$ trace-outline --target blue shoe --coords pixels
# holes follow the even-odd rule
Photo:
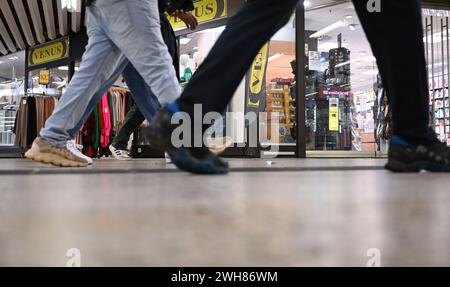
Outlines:
[[[150,139],[152,147],[168,153],[172,161],[179,169],[196,174],[227,174],[229,171],[228,165],[223,164],[220,159],[208,156],[199,156],[198,158],[194,156],[196,149],[192,149],[184,147],[176,148],[172,145],[171,140],[172,132],[178,126],[171,123],[171,119],[175,113],[170,107],[165,107],[158,112],[153,119],[150,125],[149,130]]]
[[[398,136],[394,136],[391,141],[389,151],[389,160],[385,167],[388,170],[395,172],[419,172],[423,170],[431,172],[450,172],[450,150],[447,145],[441,142],[435,137],[432,138],[428,144],[411,144],[404,140]]]

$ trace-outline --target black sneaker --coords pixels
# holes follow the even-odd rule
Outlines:
[[[450,150],[444,143],[440,142],[437,138],[433,137],[429,144],[410,144],[398,136],[394,136],[391,141],[389,151],[389,160],[385,167],[388,170],[395,172],[419,172],[422,170],[433,172],[450,172]]]
[[[168,153],[172,161],[179,169],[193,173],[200,174],[225,174],[229,171],[228,167],[221,164],[215,158],[207,156],[197,158],[191,153],[191,149],[185,147],[175,148],[172,144],[171,139],[172,133],[177,126],[171,123],[171,120],[174,114],[169,108],[165,107],[157,113],[150,124],[149,131],[150,140],[152,147]]]
[[[205,147],[200,147],[198,148],[189,148],[190,153],[196,158],[202,160],[209,160],[213,161],[215,165],[221,167],[225,168],[229,168],[229,164],[211,151],[209,148]]]

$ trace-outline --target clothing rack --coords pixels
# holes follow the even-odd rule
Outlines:
[[[128,93],[131,91],[127,88],[116,86],[112,86],[109,90],[109,92],[127,93]]]

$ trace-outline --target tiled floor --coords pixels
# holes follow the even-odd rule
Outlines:
[[[380,251],[382,266],[450,265],[450,176],[443,174],[392,174],[381,169],[385,160],[360,159],[252,160],[231,160],[233,172],[226,176],[195,176],[177,171],[160,160],[136,160],[131,162],[97,161],[91,169],[61,169],[21,160],[1,159],[0,167],[0,266],[65,266],[68,259],[66,252],[71,248],[80,249],[82,266],[343,266],[364,266],[372,258],[369,250],[375,248]]]

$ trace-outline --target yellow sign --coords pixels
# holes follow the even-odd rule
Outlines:
[[[267,56],[269,48],[269,43],[266,43],[259,52],[255,58],[251,67],[251,81],[250,90],[253,94],[257,94],[261,92],[264,78],[266,70]]]
[[[40,70],[39,75],[39,84],[42,85],[48,85],[50,80],[50,71],[48,70]]]
[[[192,12],[200,24],[206,23],[211,21],[227,17],[227,0],[198,0],[194,2],[195,10]],[[184,22],[176,17],[168,16],[171,24],[174,30],[181,30],[186,28]]]
[[[64,59],[69,57],[69,41],[67,37],[63,39],[57,40],[49,43],[34,47],[29,50],[28,59],[28,65],[33,66],[47,63],[58,60]]]
[[[337,98],[330,98],[329,101],[329,131],[339,131],[339,99]]]
[[[261,49],[255,58],[252,64],[250,71],[250,79],[249,83],[250,89],[251,94],[255,95],[259,95],[261,92],[263,87],[267,64],[269,47],[269,43],[266,43]],[[248,107],[259,107],[259,100],[253,103],[251,97],[249,97],[248,102]]]

